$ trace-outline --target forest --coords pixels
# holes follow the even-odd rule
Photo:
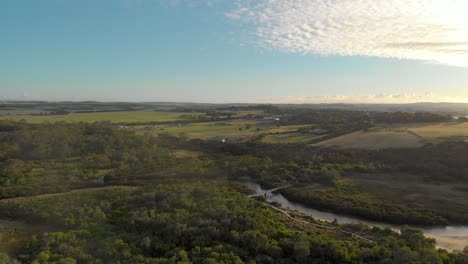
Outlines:
[[[97,123],[93,124],[79,123],[60,123],[37,125],[22,123],[14,123],[7,121],[2,121],[0,127],[1,146],[0,151],[0,198],[8,198],[68,190],[102,185],[109,181],[124,182],[135,176],[151,172],[156,173],[164,168],[168,168],[174,165],[175,159],[167,149],[158,147],[155,138],[149,135],[138,135],[131,131],[122,130],[109,123]]]
[[[317,230],[300,230],[283,221],[272,211],[261,203],[246,197],[241,186],[217,181],[198,181],[182,180],[165,182],[142,187],[120,188],[91,192],[0,203],[0,213],[12,219],[27,219],[28,223],[41,225],[45,229],[55,229],[29,237],[17,250],[18,260],[27,263],[249,263],[461,263],[467,256],[450,254],[442,250],[436,250],[434,240],[426,239],[419,231],[409,228],[403,229],[401,234],[378,228],[361,230],[362,234],[377,241],[373,243],[330,234],[326,235]]]

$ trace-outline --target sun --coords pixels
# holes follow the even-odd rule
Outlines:
[[[417,10],[419,17],[423,19],[426,24],[432,25],[434,29],[439,29],[433,31],[431,37],[433,41],[429,42],[427,46],[430,46],[431,52],[429,59],[433,59],[444,64],[455,65],[464,67],[468,67],[468,17],[467,13],[468,7],[468,0],[426,0],[423,10]]]
[[[446,25],[452,28],[454,32],[456,32],[459,34],[468,34],[468,17],[467,13],[468,9],[468,0],[440,0],[434,1],[430,1],[429,10],[431,18],[436,22]]]

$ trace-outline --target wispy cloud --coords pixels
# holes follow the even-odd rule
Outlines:
[[[464,0],[237,0],[235,9],[228,12],[226,17],[255,26],[253,34],[262,47],[271,48],[287,52],[324,55],[355,56],[368,56],[420,60],[456,66],[468,66],[468,18],[466,14],[468,7],[468,1]]]

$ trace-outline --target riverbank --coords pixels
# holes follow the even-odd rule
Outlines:
[[[302,204],[290,201],[282,195],[269,192],[270,191],[264,189],[259,185],[253,182],[244,182],[244,185],[257,194],[262,195],[267,194],[266,200],[269,202],[275,202],[281,205],[283,208],[287,208],[301,212],[311,216],[319,220],[330,222],[334,221],[336,219],[340,224],[362,223],[370,226],[374,226],[383,228],[387,227],[396,230],[400,230],[403,225],[395,225],[382,222],[373,221],[369,221],[350,216],[337,213],[325,212],[308,207]],[[461,250],[468,245],[468,226],[447,226],[443,227],[416,227],[423,232],[425,236],[436,239],[438,247],[451,251]]]

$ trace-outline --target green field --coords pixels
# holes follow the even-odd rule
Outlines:
[[[237,121],[225,122],[213,122],[195,123],[187,125],[177,126],[179,125],[167,125],[158,127],[152,131],[156,134],[161,134],[165,133],[170,134],[176,136],[184,136],[188,138],[195,139],[209,139],[216,136],[225,136],[248,137],[252,136],[258,133],[262,132],[262,127],[258,132],[255,122],[250,122],[235,120]],[[249,123],[251,128],[247,128]]]
[[[116,123],[146,122],[164,122],[184,120],[181,116],[183,115],[187,115],[187,113],[173,112],[136,111],[123,111],[121,112],[107,112],[85,113],[73,113],[66,115],[46,115],[38,116],[28,115],[12,115],[0,116],[0,120],[5,120],[5,119],[17,121],[24,120],[30,123],[61,122],[59,121],[74,122],[90,122],[108,121]],[[189,113],[191,115],[202,116],[202,113]]]
[[[278,127],[273,124],[267,126],[256,121],[239,119],[237,120],[233,120],[226,122],[213,122],[195,123],[187,125],[177,126],[179,125],[169,125],[159,126],[152,131],[157,134],[161,134],[165,133],[177,136],[184,136],[193,139],[208,139],[218,136],[246,138],[262,134],[292,132],[304,126],[284,126]]]
[[[263,137],[261,141],[264,143],[272,143],[270,144],[279,143],[306,143],[324,136],[320,136],[308,134],[304,134],[295,132],[290,132],[292,133],[269,134]]]

